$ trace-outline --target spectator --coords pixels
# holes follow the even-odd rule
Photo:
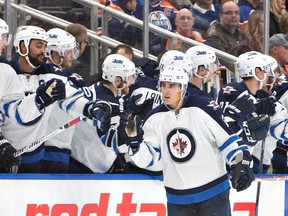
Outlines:
[[[281,17],[279,24],[280,29],[283,34],[288,35],[288,13],[284,13]]]
[[[175,22],[176,26],[176,34],[179,34],[185,37],[201,42],[203,41],[203,39],[200,33],[196,31],[193,31],[194,20],[195,20],[191,11],[185,8],[179,10],[176,16]],[[169,38],[167,41],[166,49],[169,50],[170,50],[171,46],[171,42]],[[181,43],[180,39],[179,41],[178,39],[177,45],[177,49],[180,49]]]
[[[259,52],[263,52],[263,42],[264,24],[264,15],[263,11],[259,10],[256,10],[251,13],[248,19],[248,22],[246,32],[247,37],[253,42],[256,49],[255,50]]]
[[[190,9],[193,5],[191,1],[189,0],[178,0],[178,4],[177,2],[178,6],[179,9],[185,8]]]
[[[213,0],[196,0],[192,8],[192,11],[194,15],[195,19],[194,29],[195,29],[198,31],[204,36],[210,25],[213,21],[218,20],[219,15],[220,5],[218,4],[213,4]]]
[[[151,6],[151,11],[162,11],[167,16],[170,21],[172,27],[172,31],[175,31],[176,29],[175,21],[177,12],[178,12],[178,7],[177,2],[178,4],[178,0],[160,0],[158,4],[154,5]]]
[[[136,48],[140,48],[142,43],[142,30],[132,24],[126,23],[124,27],[125,28],[121,30],[120,39],[121,42],[129,45]],[[124,12],[125,13],[134,17],[134,12],[136,11],[137,1],[138,0],[118,0],[119,4],[119,5]]]
[[[222,6],[220,10],[220,14],[219,21],[215,21],[208,30],[204,38],[210,46],[220,50],[228,53],[237,57],[241,54],[256,49],[252,42],[250,40],[245,34],[239,27],[239,23],[240,13],[238,5],[232,1],[226,1]],[[229,69],[233,71],[235,65],[228,62],[222,61],[221,64],[225,66]]]
[[[288,71],[284,69],[286,64],[287,66],[288,62],[288,36],[285,35],[280,33],[281,34],[276,34],[269,38],[269,55],[276,59],[277,63],[280,65],[282,72],[285,76],[288,76]]]
[[[269,30],[270,37],[275,34],[280,33],[282,33],[279,24],[280,20],[282,15],[286,13],[287,13],[286,8],[285,1],[279,0],[271,0],[270,3],[270,32]]]
[[[78,74],[83,78],[86,83],[88,83],[90,75],[90,65],[87,64],[79,60],[78,60],[84,52],[88,44],[87,35],[87,29],[84,25],[76,23],[75,23],[68,25],[65,29],[66,31],[75,37],[79,50],[79,55],[78,59],[74,59],[72,63],[72,66],[67,69],[72,73]]]
[[[247,22],[249,22],[248,20],[250,13],[254,10],[263,10],[263,4],[262,0],[239,0],[238,3],[239,8],[240,12],[240,25],[243,31],[245,31],[247,27]]]

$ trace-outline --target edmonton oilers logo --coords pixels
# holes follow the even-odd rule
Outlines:
[[[178,128],[173,130],[168,134],[168,135],[166,140],[171,157],[174,161],[179,162],[184,162],[190,159],[194,155],[196,147],[194,138],[193,137],[190,132],[182,128]]]

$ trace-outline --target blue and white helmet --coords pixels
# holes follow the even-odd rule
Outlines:
[[[189,56],[182,52],[177,50],[170,50],[166,52],[165,52],[161,58],[159,63],[160,73],[161,74],[165,68],[169,65],[181,66],[186,72],[189,77],[192,73],[192,70],[194,66],[192,59]]]
[[[198,45],[200,46],[194,46],[188,49],[185,54],[189,56],[193,61],[194,65],[193,70],[194,75],[200,78],[202,78],[207,77],[212,70],[217,70],[218,65],[218,61],[215,52],[207,46],[203,45]],[[199,66],[204,66],[204,67],[207,72],[207,74],[203,77],[198,75],[198,70]]]
[[[74,59],[78,58],[79,54],[79,49],[78,49],[75,37],[71,35],[71,34],[64,30],[59,28],[53,28],[47,31],[48,37],[48,41],[46,51],[45,53],[46,57],[50,58],[51,60],[51,51],[57,51],[60,56],[63,60],[65,57],[65,52],[70,50],[74,53],[73,54]]]
[[[18,27],[17,31],[14,37],[14,44],[15,50],[19,55],[24,56],[28,55],[29,49],[29,45],[31,40],[34,39],[42,40],[46,42],[48,41],[48,37],[47,32],[43,29],[39,27],[35,26],[21,26],[19,27]],[[20,46],[20,42],[23,41],[27,51],[26,53],[21,53]]]
[[[237,59],[236,64],[237,62],[237,68],[240,78],[251,77],[255,77],[258,81],[262,81],[266,79],[266,77],[265,76],[263,80],[259,80],[259,79],[255,74],[255,70],[256,68],[260,68],[266,75],[266,67],[267,63],[265,59],[263,54],[259,52],[254,51],[250,51],[240,55]]]
[[[124,82],[127,82],[129,76],[133,76],[136,74],[135,65],[134,63],[124,56],[119,54],[109,54],[105,59],[102,65],[102,72],[103,70],[102,78],[114,84],[116,76],[117,77],[121,77]]]
[[[168,65],[162,72],[161,74],[160,72],[159,82],[158,86],[160,87],[161,86],[161,82],[168,82],[177,83],[181,84],[181,91],[184,91],[184,87],[188,85],[189,79],[189,78],[186,71],[181,67],[178,65]]]

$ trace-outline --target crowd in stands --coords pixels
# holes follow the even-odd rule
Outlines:
[[[244,80],[241,87],[227,84],[225,88],[247,88],[251,95],[260,101],[268,104],[269,108],[261,113],[271,117],[271,126],[274,121],[276,102],[269,97],[274,92],[284,105],[285,111],[285,85],[288,74],[288,13],[286,9],[285,1],[270,0],[270,26],[269,55],[263,55],[264,14],[262,1],[245,0],[229,1],[198,0],[192,1],[168,0],[158,1],[150,1],[150,12],[155,20],[158,12],[163,22],[151,22],[175,33],[204,44],[189,48],[185,53],[171,48],[171,40],[154,36],[152,41],[157,41],[157,61],[146,58],[135,59],[132,47],[141,48],[143,38],[141,29],[116,18],[109,19],[109,36],[124,43],[112,49],[110,53],[98,61],[98,73],[91,75],[89,61],[81,59],[90,48],[87,33],[88,25],[80,22],[69,25],[65,30],[57,28],[44,29],[38,26],[29,25],[22,30],[30,29],[32,35],[21,35],[21,27],[14,37],[15,58],[10,61],[1,58],[1,64],[10,64],[25,85],[23,92],[27,95],[35,95],[40,112],[36,119],[28,120],[29,124],[35,124],[34,130],[38,131],[44,120],[48,122],[45,132],[50,132],[72,119],[77,113],[87,120],[80,123],[73,129],[68,130],[15,159],[14,154],[20,147],[12,143],[20,141],[12,136],[4,119],[1,134],[5,147],[0,145],[0,159],[7,161],[2,168],[2,172],[11,172],[11,166],[17,165],[19,173],[125,173],[142,172],[160,176],[162,170],[159,164],[146,169],[139,168],[132,163],[124,144],[137,150],[138,145],[133,146],[134,141],[141,142],[141,128],[146,119],[148,112],[162,103],[158,82],[165,67],[181,59],[186,61],[177,66],[189,72],[188,89],[198,95],[215,100],[215,95],[207,94],[207,83],[221,66],[234,72],[234,66],[231,62],[219,61],[209,46],[238,57],[239,68],[244,70],[239,60],[245,62],[257,56],[256,60],[262,59],[263,65],[256,66],[251,63],[247,63],[248,70],[251,64],[253,68],[248,74],[241,72],[240,77]],[[273,134],[269,155],[264,158],[262,173],[266,172],[272,162],[273,173],[288,173],[287,160],[287,140]],[[107,0],[99,2],[136,18],[142,19],[143,0]],[[131,113],[140,119],[133,119],[138,135],[131,138],[125,129]],[[266,78],[263,71],[275,79],[268,89],[266,95],[258,92]],[[2,36],[0,54],[4,51],[10,39],[7,31],[1,32]],[[266,120],[257,128],[257,132],[266,136],[270,121]],[[251,151],[254,162],[258,167],[254,168],[255,173],[259,172],[260,155]],[[225,99],[226,89],[220,91],[221,97],[217,99],[220,105]],[[4,105],[2,111],[8,120],[14,109],[8,111]],[[257,88],[252,90],[247,87],[252,80],[251,76]],[[21,116],[19,121],[23,124],[18,130],[25,128],[26,120]],[[34,88],[25,86],[31,80],[35,81]],[[120,62],[123,68],[115,69],[116,60]],[[277,92],[277,81],[284,91]],[[266,138],[253,137],[255,143]],[[33,35],[37,31],[41,32],[41,37]],[[26,143],[32,142],[37,137],[33,136]],[[45,112],[47,117],[38,120]],[[199,58],[199,53],[204,54],[203,59]],[[267,56],[274,57],[270,63]],[[14,118],[7,122],[13,125]],[[73,87],[66,87],[66,81]],[[110,101],[109,106],[102,101]],[[150,43],[152,51],[155,44]],[[53,91],[47,95],[48,88]],[[180,49],[180,40],[176,47]],[[50,111],[42,111],[48,107]],[[8,26],[1,22],[1,26]],[[65,91],[64,95],[58,91]],[[58,96],[51,96],[52,92]],[[130,110],[126,114],[123,110]],[[253,121],[260,120],[253,117]],[[242,121],[244,117],[238,116]],[[228,102],[234,104],[233,100]],[[191,60],[191,65],[187,64]],[[285,127],[280,129],[285,131]]]

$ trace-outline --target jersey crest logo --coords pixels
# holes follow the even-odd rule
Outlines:
[[[212,107],[215,111],[216,110],[219,108],[219,104],[215,101],[213,100],[209,103],[208,107]]]
[[[190,132],[185,129],[181,128],[176,128],[169,133],[167,137],[167,143],[169,151],[170,154],[172,159],[177,162],[184,162],[190,159],[194,155],[195,151],[195,141],[193,137]]]
[[[226,94],[230,94],[235,91],[238,91],[231,86],[227,86],[223,88],[221,89],[223,89],[223,93]]]

